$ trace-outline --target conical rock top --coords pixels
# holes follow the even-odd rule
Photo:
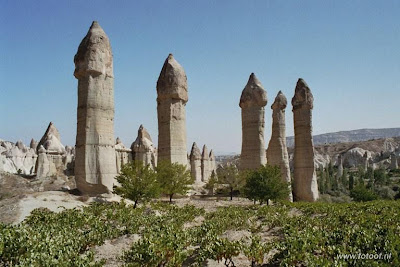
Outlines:
[[[204,159],[208,160],[209,158],[208,150],[206,145],[204,145],[203,148],[202,155],[202,159]]]
[[[267,93],[264,88],[260,81],[257,78],[253,72],[250,76],[247,84],[243,90],[241,96],[239,106],[242,108],[254,106],[259,107],[264,107],[267,103]]]
[[[188,100],[188,94],[187,77],[183,68],[174,58],[172,54],[170,54],[165,61],[158,79],[157,84],[157,89],[158,99],[177,99],[182,100],[186,103]]]
[[[38,142],[32,138],[30,144],[30,148],[36,151],[38,144]]]
[[[138,138],[139,136],[142,140],[142,138],[146,138],[150,140],[152,142],[151,136],[150,135],[146,129],[145,129],[143,125],[140,125],[139,129],[138,130]]]
[[[294,97],[292,99],[292,103],[293,109],[296,109],[304,107],[309,109],[313,109],[313,96],[310,89],[305,81],[301,78],[299,78],[297,84],[296,83],[295,93]]]
[[[200,150],[197,145],[195,141],[192,146],[190,157],[190,160],[197,160],[201,159],[202,156]]]
[[[64,153],[65,149],[64,145],[62,145],[60,136],[59,132],[55,126],[51,121],[45,133],[39,142],[36,148],[40,148],[40,146],[43,146],[47,151],[51,152]]]
[[[215,159],[215,156],[213,151],[211,148],[209,155],[210,160],[211,159]]]
[[[99,22],[94,21],[91,26],[87,34],[81,42],[78,48],[78,50],[74,58],[75,67],[74,76],[78,79],[91,75],[93,76],[97,76],[102,74],[113,78],[113,73],[112,54],[110,42],[108,37],[98,23]]]
[[[274,102],[271,106],[271,109],[277,109],[282,110],[286,108],[287,104],[287,99],[284,94],[280,91],[279,91],[276,97]]]
[[[144,150],[145,151],[149,151],[154,149],[153,143],[151,139],[150,135],[147,131],[141,124],[138,130],[138,135],[135,141],[132,143],[131,148],[134,151]]]

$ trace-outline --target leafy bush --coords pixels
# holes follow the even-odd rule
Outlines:
[[[357,185],[350,193],[350,197],[352,197],[354,201],[360,202],[360,201],[364,202],[365,201],[370,201],[378,199],[378,196],[372,191],[368,189],[363,185]]]
[[[172,163],[165,161],[161,161],[156,168],[157,174],[157,178],[160,184],[162,192],[169,196],[171,203],[172,201],[172,197],[176,194],[180,194],[184,195],[187,193],[194,181],[187,167],[181,164],[176,163]]]
[[[143,165],[143,163],[139,161],[133,161],[133,162],[126,164],[122,167],[121,174],[116,177],[116,179],[120,186],[114,186],[114,193],[115,193],[123,197],[134,201],[134,207],[136,207],[138,202],[142,200],[148,200],[159,195],[159,185],[157,181],[157,177],[155,172],[151,169],[149,165]]]
[[[243,190],[246,197],[251,200],[258,201],[262,204],[263,202],[267,202],[268,205],[270,200],[279,200],[287,198],[290,192],[288,183],[284,182],[281,175],[280,168],[276,166],[265,165],[254,171],[250,171],[247,175],[246,179],[246,183]]]

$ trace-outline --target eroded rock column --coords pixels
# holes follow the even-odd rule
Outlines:
[[[264,138],[265,114],[265,106],[267,103],[267,94],[260,82],[252,72],[247,84],[242,92],[239,105],[242,110],[242,144],[240,160],[240,169],[256,169],[267,163]]]
[[[78,97],[77,120],[75,175],[77,187],[82,193],[93,194],[105,193],[112,190],[114,179],[117,174],[115,159],[114,124],[114,91],[113,60],[110,42],[106,34],[97,22],[93,22],[87,34],[79,46],[77,53],[74,58],[75,68],[74,75],[78,80]]]
[[[158,124],[159,135],[158,138],[158,159],[161,161],[176,162],[184,165],[188,164],[187,158],[186,131],[186,119],[185,106],[188,100],[187,78],[184,70],[180,64],[175,59],[171,53],[166,59],[157,82],[157,102]]]
[[[312,120],[313,96],[310,89],[303,79],[299,79],[295,89],[295,94],[292,99],[292,103],[294,116],[294,131],[295,137],[294,160],[294,189],[293,191],[295,200],[300,201],[317,201],[319,195],[314,160],[314,150],[312,134]]]
[[[195,141],[192,146],[190,157],[191,175],[195,182],[196,183],[201,183],[202,181],[202,166],[201,162],[202,156],[200,150],[197,145]]]
[[[203,148],[201,159],[201,166],[202,180],[203,182],[207,182],[208,181],[211,174],[210,169],[210,162],[208,150],[206,145],[204,145]]]
[[[132,144],[131,147],[133,158],[133,160],[142,162],[146,165],[150,165],[150,167],[155,168],[157,164],[157,156],[156,149],[153,144],[151,137],[147,130],[141,124],[138,130],[138,135],[136,139]]]
[[[288,201],[293,201],[293,198],[291,190],[291,179],[289,163],[289,158],[287,150],[286,141],[285,111],[287,104],[287,100],[284,94],[280,91],[279,91],[271,108],[273,110],[272,119],[272,132],[270,141],[268,146],[267,153],[267,162],[271,165],[275,165],[280,167],[281,175],[282,179],[289,184],[290,193],[288,196]]]

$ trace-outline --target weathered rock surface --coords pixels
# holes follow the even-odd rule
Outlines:
[[[35,166],[37,159],[37,155],[35,150],[31,148],[26,147],[21,141],[16,142],[15,144],[11,142],[7,141],[0,140],[0,171],[11,173],[19,173],[27,175],[33,175],[35,171]]]
[[[201,165],[202,181],[207,183],[211,174],[210,164],[210,160],[208,150],[206,145],[204,145],[203,148],[201,159]]]
[[[338,160],[337,167],[338,165],[337,177],[338,181],[343,175],[344,170],[343,165],[343,159],[341,154],[339,154],[338,156]]]
[[[289,162],[289,158],[287,150],[286,141],[285,111],[287,104],[287,100],[283,93],[279,91],[271,108],[273,110],[272,119],[272,132],[270,141],[268,146],[267,153],[267,160],[268,164],[273,165],[279,166],[281,171],[282,180],[289,184],[290,192],[288,199],[289,201],[293,201],[293,197],[291,191],[291,185],[290,187],[291,180]]]
[[[122,142],[119,137],[117,137],[116,142],[115,149],[117,172],[120,173],[121,171],[122,166],[126,164],[132,160],[132,153],[131,149],[125,147],[125,146]]]
[[[310,89],[303,79],[299,79],[295,89],[295,94],[292,100],[292,102],[294,117],[295,146],[294,151],[294,198],[298,201],[316,201],[319,196],[316,174],[314,160],[314,151],[312,135],[312,120],[313,96]]]
[[[391,168],[393,170],[398,169],[398,162],[397,157],[395,153],[392,153],[390,157],[390,170]]]
[[[138,130],[138,135],[136,139],[132,144],[131,147],[133,158],[133,160],[142,162],[146,165],[150,165],[154,169],[157,165],[157,149],[155,148],[150,135],[147,130],[141,124]]]
[[[60,175],[64,175],[65,165],[64,159],[66,152],[64,145],[62,145],[59,132],[55,126],[51,121],[45,133],[41,139],[38,144],[38,159],[36,164],[36,168],[37,178],[41,178]]]
[[[260,165],[264,165],[267,161],[266,156],[264,136],[265,117],[265,106],[267,103],[267,94],[261,83],[253,73],[250,76],[247,84],[242,92],[239,105],[242,110],[242,145],[240,163],[240,169],[257,169]]]
[[[78,189],[83,193],[92,194],[106,193],[112,190],[114,179],[117,174],[115,158],[114,119],[114,91],[113,60],[110,42],[106,34],[97,22],[93,22],[87,34],[82,41],[74,58],[75,68],[74,75],[78,80],[78,101],[77,116],[78,120],[77,127],[76,145],[75,176]]]
[[[201,183],[202,181],[202,155],[196,143],[197,142],[194,142],[191,150],[190,157],[191,175],[195,182],[196,183]]]
[[[217,163],[216,165],[216,158],[212,149],[211,148],[209,156],[210,166],[210,178],[212,174],[213,172],[216,176]]]
[[[165,61],[157,82],[157,102],[158,124],[158,160],[163,161],[176,162],[184,165],[188,164],[187,158],[186,135],[186,117],[185,106],[188,100],[188,93],[187,78],[184,70],[180,64],[175,59],[171,53]]]

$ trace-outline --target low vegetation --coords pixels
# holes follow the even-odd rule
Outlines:
[[[362,203],[339,204],[321,203],[276,203],[272,206],[249,205],[245,207],[229,206],[206,213],[204,209],[188,205],[180,208],[167,203],[153,202],[146,206],[134,207],[125,203],[95,203],[81,209],[72,209],[54,213],[46,209],[35,210],[25,221],[18,225],[10,225],[0,224],[0,266],[101,266],[104,262],[94,260],[93,248],[106,240],[128,235],[138,234],[141,238],[125,251],[121,251],[121,260],[128,266],[200,266],[207,260],[217,260],[228,266],[233,266],[237,260],[236,255],[244,255],[248,260],[248,266],[257,266],[267,262],[272,265],[293,266],[329,266],[333,264],[339,266],[400,266],[400,201],[372,201]],[[340,259],[339,255],[361,253],[391,255],[390,259],[367,260],[355,259]],[[248,233],[239,239],[232,239],[227,234],[230,230]],[[199,225],[189,226],[199,216],[204,216],[204,221]]]

